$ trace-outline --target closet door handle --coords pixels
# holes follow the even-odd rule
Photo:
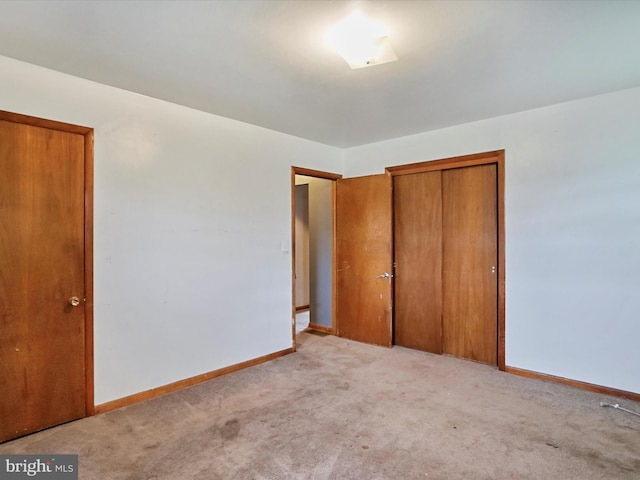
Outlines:
[[[376,278],[391,278],[394,276],[386,272],[382,274],[377,276]]]

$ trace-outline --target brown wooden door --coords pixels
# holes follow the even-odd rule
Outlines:
[[[441,175],[440,170],[425,173],[397,176],[393,180],[394,236],[394,260],[395,264],[394,293],[394,344],[435,353],[442,353],[442,208]]]
[[[390,176],[386,174],[337,180],[336,203],[336,257],[337,262],[336,283],[336,309],[337,331],[339,336],[367,343],[386,346],[391,346],[392,285],[391,278],[381,277],[386,273],[390,275],[392,271],[391,259],[392,211],[391,184]]]
[[[443,221],[443,353],[495,365],[497,361],[497,210],[496,164],[446,170],[442,171]]]
[[[0,442],[85,416],[85,325],[83,300],[85,295],[84,270],[84,135],[0,120],[0,422]],[[81,304],[76,307],[70,305],[69,298],[76,296]]]

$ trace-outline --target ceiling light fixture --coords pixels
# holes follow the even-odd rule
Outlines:
[[[358,11],[354,11],[351,15],[330,29],[326,37],[327,44],[336,51],[345,59],[352,69],[356,69],[391,62],[398,59],[389,42],[387,29],[383,24],[368,19]]]

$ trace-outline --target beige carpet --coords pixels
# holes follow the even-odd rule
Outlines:
[[[461,360],[399,348],[386,349],[306,332],[300,334],[297,353],[134,406],[68,424],[0,445],[0,453],[79,453],[81,480],[129,479],[134,480],[169,479],[443,479],[545,479],[607,480],[640,478],[640,417],[599,405],[602,400],[640,411],[638,403],[502,373],[493,368]]]

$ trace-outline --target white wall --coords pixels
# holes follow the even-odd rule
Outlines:
[[[95,268],[95,399],[98,404],[291,347],[291,252],[283,253],[280,246],[291,242],[291,165],[338,172],[342,167],[342,153],[338,149],[123,91],[0,56],[0,109],[95,128]]]
[[[383,167],[500,149],[506,149],[506,365],[640,393],[640,221],[640,88],[628,90],[473,123],[349,149],[345,153],[345,177],[384,172]]]

